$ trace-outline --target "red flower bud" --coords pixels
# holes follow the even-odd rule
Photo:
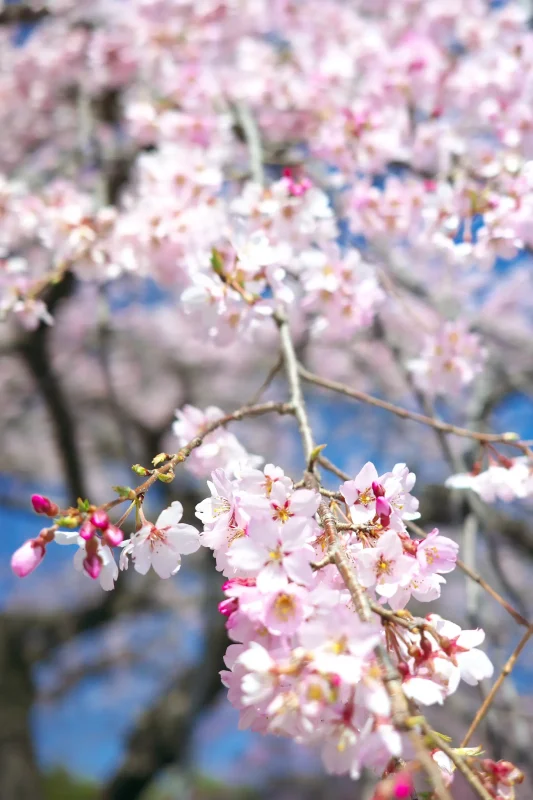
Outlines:
[[[79,530],[79,534],[83,539],[87,541],[91,539],[95,534],[95,529],[93,525],[87,519],[82,525]]]
[[[109,518],[106,512],[101,509],[96,509],[93,513],[91,517],[91,523],[96,527],[102,530],[106,530],[109,525]]]
[[[44,514],[51,517],[56,516],[60,510],[57,504],[53,503],[45,496],[35,494],[30,498],[35,512],[39,514]]]
[[[114,547],[120,545],[124,538],[123,533],[121,529],[113,525],[109,525],[109,527],[105,530],[104,535],[105,540],[109,546]]]
[[[93,579],[97,579],[99,577],[102,567],[102,562],[100,558],[97,554],[87,554],[87,555],[83,562],[83,568],[87,575]]]
[[[238,602],[237,598],[229,598],[222,601],[218,604],[218,609],[220,613],[224,616],[228,617],[236,611],[238,607]]]
[[[409,667],[407,663],[403,661],[399,661],[397,665],[398,670],[402,678],[406,678],[410,675],[410,671]]]
[[[395,776],[392,792],[392,797],[398,800],[405,800],[410,797],[414,788],[412,778],[409,772],[403,770]]]

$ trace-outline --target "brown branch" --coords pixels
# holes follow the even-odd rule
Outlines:
[[[404,419],[408,419],[433,428],[439,431],[474,440],[482,443],[503,444],[516,448],[531,458],[533,454],[525,442],[517,441],[515,435],[507,433],[499,434],[493,434],[473,431],[438,420],[430,416],[414,412],[345,385],[339,382],[318,376],[299,365],[298,370],[300,375],[305,381],[330,390],[364,403],[384,409]]]
[[[127,650],[114,654],[105,656],[91,663],[83,664],[63,672],[59,675],[57,684],[40,692],[37,699],[41,702],[51,703],[61,699],[80,683],[85,680],[100,676],[110,670],[120,667],[130,667],[143,661],[143,653],[137,653]]]
[[[155,469],[145,482],[132,491],[132,496],[116,498],[103,506],[104,510],[109,510],[125,501],[143,497],[153,484],[158,480],[160,475],[165,475],[172,472],[175,466],[185,461],[196,448],[200,447],[205,439],[209,434],[231,422],[268,413],[295,414],[294,406],[290,403],[284,403],[271,401],[259,405],[244,407],[220,418],[207,425],[204,430],[176,453],[170,456],[168,461],[163,465]]]
[[[317,460],[323,467],[342,480],[346,481],[351,480],[351,476],[349,475],[338,467],[330,460],[322,454],[320,454]]]
[[[471,787],[482,800],[494,800],[493,795],[488,792],[481,782],[478,777],[463,758],[452,748],[448,745],[446,741],[430,728],[430,726],[424,721],[421,726],[425,736],[431,740],[435,747],[439,749],[446,754],[465,778]]]
[[[28,370],[31,374],[44,401],[53,429],[57,446],[63,465],[64,479],[73,503],[79,497],[85,497],[85,482],[82,465],[82,459],[76,434],[76,423],[60,380],[51,363],[49,340],[50,330],[43,322],[36,330],[24,335],[18,346],[18,350]],[[62,282],[52,287],[46,301],[51,312],[71,296],[75,289],[75,279],[70,272]]]
[[[0,26],[19,23],[35,23],[48,16],[50,13],[48,9],[44,7],[34,7],[17,3],[4,6],[0,11]]]
[[[261,398],[270,385],[281,368],[283,363],[281,355],[276,362],[270,370],[265,379],[259,388],[250,400],[248,404],[251,405],[258,403]]]
[[[411,714],[408,701],[403,691],[401,677],[391,661],[387,649],[380,641],[373,650],[381,670],[383,683],[391,703],[392,720],[397,729],[406,732],[414,748],[421,766],[426,773],[435,790],[438,800],[451,800],[451,796],[445,786],[439,769],[425,747],[422,737],[413,727],[411,721]],[[372,622],[372,609],[367,594],[356,578],[348,558],[339,541],[335,519],[328,506],[322,501],[318,512],[322,525],[327,537],[331,558],[336,565],[354,604],[355,610],[362,622]],[[316,488],[318,481],[314,476],[308,473],[306,477],[308,487]]]
[[[518,624],[527,628],[531,627],[529,621],[520,613],[494,589],[490,585],[489,583],[476,572],[466,565],[461,559],[457,559],[456,564],[468,577],[479,585],[509,613]],[[416,534],[422,538],[426,538],[427,535],[423,529],[411,520],[406,521],[408,527],[412,529]]]

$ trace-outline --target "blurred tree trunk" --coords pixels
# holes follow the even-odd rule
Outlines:
[[[43,800],[43,790],[32,744],[30,714],[35,698],[35,693],[29,665],[25,661],[22,642],[19,633],[6,618],[0,618],[0,800]]]

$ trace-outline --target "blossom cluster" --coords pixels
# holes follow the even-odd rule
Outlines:
[[[49,290],[70,275],[77,293],[92,287],[95,298],[122,282],[156,284],[175,318],[153,315],[156,346],[188,350],[177,331],[194,332],[199,347],[188,363],[199,361],[205,344],[250,360],[279,345],[276,327],[285,318],[312,362],[326,350],[331,373],[358,363],[391,384],[390,356],[394,353],[425,398],[456,398],[480,376],[498,340],[493,329],[502,320],[504,353],[517,353],[508,326],[530,322],[531,271],[509,266],[510,259],[533,248],[533,38],[524,9],[516,3],[460,0],[130,0],[126,10],[115,0],[43,0],[41,20],[26,33],[11,24],[0,25],[0,314],[12,320],[17,346],[30,332],[55,321]],[[412,537],[409,522],[418,517],[413,475],[404,463],[381,475],[370,462],[331,495],[339,547],[372,612],[364,620],[332,557],[333,547],[322,520],[323,496],[312,482],[295,484],[280,468],[249,452],[225,426],[220,408],[183,405],[172,428],[194,477],[208,480],[209,495],[195,510],[203,530],[182,522],[183,506],[176,500],[152,522],[143,515],[144,491],[119,487],[119,498],[100,508],[80,499],[76,508],[62,509],[41,494],[33,497],[34,510],[50,524],[13,554],[12,570],[22,578],[39,566],[50,544],[75,545],[74,567],[109,591],[127,567],[169,579],[180,570],[182,556],[209,547],[225,580],[222,606],[230,639],[223,679],[244,726],[321,748],[327,770],[357,777],[365,767],[385,777],[378,800],[411,792],[410,770],[398,772],[399,760],[413,757],[406,735],[397,725],[379,654],[386,651],[405,697],[412,706],[442,704],[462,680],[472,685],[492,674],[492,664],[479,648],[485,633],[465,630],[434,613],[418,621],[405,610],[409,601],[436,601],[457,561],[457,543],[433,529],[423,540]],[[498,457],[485,469],[450,477],[447,486],[473,490],[489,503],[533,494],[531,459]],[[479,772],[494,798],[507,798],[518,777],[511,764],[486,760]],[[136,333],[142,325],[135,313],[125,323],[112,313],[109,325]],[[449,783],[454,766],[438,748],[431,754]],[[150,482],[174,476],[157,468],[138,470]],[[113,523],[110,512],[123,500],[131,503],[124,517]],[[125,539],[123,522],[135,510],[135,531]],[[84,316],[97,328],[96,301],[89,302]]]
[[[524,11],[515,3],[491,4],[478,0],[451,4],[436,0],[384,0],[368,11],[367,2],[341,3],[334,0],[274,4],[261,0],[207,3],[134,0],[125,15],[113,0],[92,7],[86,3],[49,4],[49,13],[20,46],[8,25],[0,31],[3,142],[0,146],[1,308],[30,329],[53,320],[41,296],[42,289],[69,271],[99,284],[127,275],[152,277],[170,294],[197,334],[221,345],[267,331],[274,306],[286,305],[297,319],[303,313],[312,332],[342,345],[372,324],[375,314],[401,323],[417,384],[432,393],[455,393],[475,377],[483,363],[486,348],[472,332],[471,319],[502,303],[510,276],[494,278],[495,263],[533,245],[529,221],[533,204],[533,121],[531,117],[531,34]],[[425,314],[438,312],[430,331],[417,329],[404,313],[406,268],[416,276]],[[112,189],[104,173],[126,163],[126,183]],[[472,299],[468,322],[457,319],[465,294]],[[243,110],[256,121],[258,143],[253,144]],[[266,164],[263,184],[253,163],[259,156]],[[16,166],[28,162],[28,175]]]
[[[397,772],[398,759],[413,759],[410,741],[395,719],[392,695],[387,687],[381,653],[386,650],[405,698],[417,706],[441,704],[456,690],[461,680],[472,685],[492,675],[493,667],[486,654],[477,648],[485,639],[483,630],[466,630],[434,613],[419,621],[404,610],[411,596],[425,603],[436,599],[457,561],[458,544],[434,530],[421,540],[410,537],[408,524],[419,516],[417,499],[411,494],[416,477],[403,463],[380,475],[372,463],[365,464],[356,476],[340,485],[334,510],[338,540],[357,585],[372,604],[370,617],[362,615],[349,585],[333,561],[330,538],[320,515],[324,502],[316,487],[296,486],[280,467],[268,463],[262,471],[241,457],[247,453],[218,430],[206,435],[194,470],[201,473],[213,460],[226,460],[228,467],[214,469],[208,482],[210,495],[195,507],[202,531],[181,522],[183,507],[177,500],[152,523],[146,519],[135,494],[132,503],[139,517],[135,532],[127,540],[104,508],[94,508],[86,500],[65,512],[46,497],[33,495],[34,511],[56,521],[12,555],[12,569],[24,578],[39,565],[50,542],[77,547],[73,565],[109,591],[120,573],[113,550],[120,552],[119,567],[126,570],[130,563],[143,576],[152,568],[164,580],[179,572],[182,555],[194,553],[202,545],[213,551],[217,568],[226,578],[220,610],[227,618],[228,646],[222,678],[232,704],[240,711],[240,725],[320,748],[327,771],[358,778],[363,768],[373,770],[381,779],[382,797],[389,797],[387,786],[413,785],[410,773]],[[178,415],[178,436],[197,435],[202,425],[220,419],[220,410],[186,408]],[[432,754],[447,783],[453,778],[453,764],[437,747]],[[486,778],[493,784],[503,768],[497,765]]]
[[[218,568],[227,578],[220,610],[227,616],[228,635],[233,642],[226,653],[227,671],[222,674],[231,701],[241,712],[240,726],[290,737],[305,744],[320,745],[327,770],[358,777],[363,766],[382,774],[391,761],[410,751],[392,718],[391,701],[384,684],[375,648],[382,642],[391,648],[406,696],[423,705],[441,703],[456,689],[461,679],[472,685],[493,673],[488,657],[476,647],[485,639],[482,631],[466,631],[434,614],[427,616],[429,633],[402,631],[402,636],[390,631],[387,639],[378,615],[373,622],[360,621],[348,591],[333,564],[321,564],[328,551],[326,537],[315,516],[321,500],[317,491],[295,487],[281,469],[270,464],[263,471],[248,469],[231,480],[223,469],[214,471],[209,486],[212,495],[197,506],[197,515],[203,523],[202,543],[213,550]],[[351,526],[342,532],[342,542],[359,583],[375,598],[396,610],[404,608],[411,595],[425,602],[439,597],[445,574],[454,569],[458,545],[435,530],[424,540],[412,540],[404,522],[417,516],[417,501],[410,493],[416,477],[402,463],[381,477],[369,462],[354,479],[340,487]]]
[[[498,501],[510,502],[516,499],[521,499],[533,496],[533,466],[529,458],[523,457],[508,459],[500,456],[497,463],[490,464],[488,468],[484,470],[479,469],[471,473],[461,473],[450,476],[445,483],[448,488],[474,491],[485,501],[491,503]]]

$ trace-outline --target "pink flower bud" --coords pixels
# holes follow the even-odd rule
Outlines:
[[[109,525],[109,519],[107,513],[101,509],[96,509],[98,510],[94,511],[91,517],[91,523],[96,527],[102,530],[106,530]]]
[[[389,518],[392,512],[392,509],[389,502],[382,496],[378,496],[376,500],[376,512],[380,518],[384,517]]]
[[[385,490],[383,486],[379,483],[375,481],[373,482],[372,483],[372,490],[376,498],[383,497],[385,493]]]
[[[406,800],[411,797],[413,790],[413,782],[410,774],[406,771],[402,771],[395,776],[395,778],[392,796],[398,800]]]
[[[11,559],[11,566],[13,573],[19,577],[24,577],[30,574],[41,562],[45,553],[45,548],[42,542],[37,539],[33,539],[26,542],[16,550]]]
[[[99,577],[102,567],[102,563],[100,557],[96,554],[88,554],[83,562],[83,568],[87,575],[93,579],[97,579]]]
[[[114,547],[120,545],[124,538],[123,533],[121,529],[113,525],[109,525],[104,534],[104,538],[109,546]]]
[[[82,525],[79,530],[79,534],[84,540],[88,541],[93,537],[95,533],[95,529],[93,525],[87,519]]]
[[[31,498],[32,505],[36,513],[46,515],[52,517],[57,515],[59,511],[57,504],[51,502],[48,498],[34,493]]]
[[[218,609],[221,614],[228,617],[236,611],[238,607],[238,602],[237,598],[229,598],[219,602]]]
[[[234,587],[239,585],[242,586],[247,586],[251,587],[256,585],[256,578],[230,578],[221,587],[224,592],[228,591]]]

